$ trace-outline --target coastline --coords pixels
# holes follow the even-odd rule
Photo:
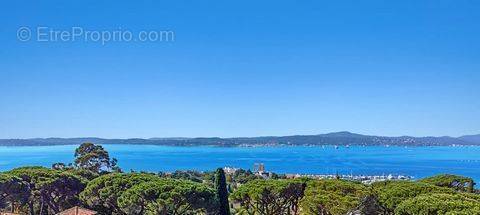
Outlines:
[[[182,146],[186,147],[195,146],[241,147],[256,147],[297,146],[336,146],[340,147],[359,146],[404,146],[408,147],[423,146],[480,146],[480,141],[470,135],[455,137],[444,136],[436,137],[432,136],[422,137],[403,136],[395,137],[368,135],[359,134],[347,132],[336,132],[332,133],[313,135],[270,136],[246,137],[229,137],[225,138],[215,137],[204,137],[184,138],[180,137],[168,138],[138,138],[114,139],[91,137],[67,138],[40,138],[18,139],[0,139],[0,146],[37,146],[60,145],[79,145],[86,142],[98,144],[110,144],[149,145],[176,146]]]

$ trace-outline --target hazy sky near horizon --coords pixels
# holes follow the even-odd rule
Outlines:
[[[111,138],[146,137],[242,136],[312,134],[346,130],[359,133],[383,135],[449,135],[480,134],[480,5],[480,1],[467,0],[345,1],[184,1],[91,1],[5,1],[0,8],[1,19],[0,42],[0,138],[63,137],[93,136]],[[34,30],[38,27],[68,31],[73,27],[94,31],[128,30],[133,32],[171,29],[175,34],[175,42],[109,42],[105,44],[89,41],[18,41],[17,30],[24,26]]]

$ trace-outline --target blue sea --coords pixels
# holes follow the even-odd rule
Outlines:
[[[226,166],[252,169],[255,163],[264,163],[266,170],[281,173],[332,174],[374,175],[393,174],[409,175],[418,178],[444,173],[458,174],[473,177],[476,181],[480,181],[480,147],[476,146],[454,147],[396,147],[374,146],[364,147],[356,146],[346,147],[320,146],[310,147],[302,146],[268,147],[239,147],[235,148],[213,147],[178,147],[147,145],[102,145],[110,152],[111,156],[119,159],[119,165],[124,171],[137,170],[156,172],[171,172],[177,170],[213,170],[217,168]],[[49,167],[56,162],[72,163],[76,145],[60,146],[6,147],[0,147],[0,171],[9,170],[16,167],[38,165]]]

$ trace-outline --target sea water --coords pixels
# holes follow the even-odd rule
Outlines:
[[[480,146],[444,147],[419,147],[353,146],[349,147],[317,146],[312,147],[304,146],[254,147],[180,147],[149,145],[112,145],[103,145],[109,152],[111,156],[117,158],[119,166],[125,171],[131,170],[157,172],[171,172],[177,170],[194,170],[205,171],[227,166],[248,169],[253,169],[254,163],[264,163],[266,170],[278,173],[321,174],[383,175],[393,174],[398,175],[406,175],[418,178],[444,173],[456,174],[473,177],[476,181],[480,181]],[[23,166],[43,166],[50,167],[53,163],[60,162],[68,164],[73,162],[76,145],[65,145],[61,146],[40,146],[0,147],[0,172]]]

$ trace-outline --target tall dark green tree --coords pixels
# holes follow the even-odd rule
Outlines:
[[[228,195],[226,179],[225,174],[222,168],[218,168],[216,171],[215,178],[215,184],[216,194],[218,201],[219,207],[218,209],[219,215],[230,215],[230,209],[228,199]]]

